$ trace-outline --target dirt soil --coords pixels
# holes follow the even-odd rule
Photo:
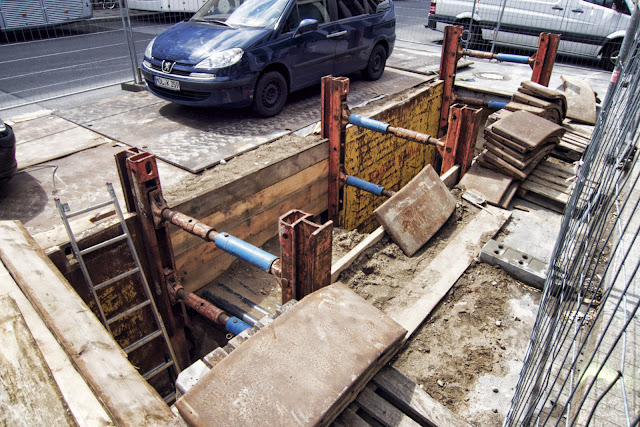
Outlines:
[[[524,285],[511,277],[501,269],[476,260],[469,267],[393,361],[393,365],[441,403],[473,424],[479,426],[500,426],[507,413],[540,299],[539,291]],[[478,213],[479,209],[460,199],[460,190],[454,189],[453,193],[459,200],[455,212],[447,222],[417,254],[408,258],[388,236],[364,252],[351,267],[342,272],[339,279],[372,304],[384,311],[409,304],[408,295],[403,292],[403,284],[411,281],[415,275],[426,268],[430,262]],[[237,296],[242,295],[272,312],[280,302],[280,287],[276,278],[236,260],[227,273],[205,288],[259,318],[261,313],[243,304]],[[333,264],[367,236],[356,232],[334,229],[333,242]],[[199,325],[198,316],[193,316],[196,347],[192,356],[202,357],[219,345],[224,345],[224,337],[207,335],[205,340],[198,338],[207,329],[207,325]],[[275,254],[280,253],[277,238],[268,242],[264,249]]]

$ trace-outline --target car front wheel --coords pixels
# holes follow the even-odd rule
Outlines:
[[[380,78],[383,74],[386,63],[387,56],[385,48],[381,45],[377,44],[373,49],[369,58],[367,67],[363,70],[363,74],[366,79],[371,80],[376,80]]]
[[[603,50],[601,65],[603,68],[609,71],[613,71],[619,56],[621,48],[621,42],[615,41],[608,44]]]
[[[277,115],[283,108],[286,102],[288,91],[287,82],[281,73],[277,71],[269,71],[260,76],[256,85],[254,96],[253,108],[256,113],[264,117],[271,117]]]

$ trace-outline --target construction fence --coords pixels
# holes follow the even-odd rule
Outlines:
[[[637,356],[640,352],[640,316],[640,278],[637,273],[640,266],[640,164],[636,150],[640,137],[640,65],[638,13],[636,9],[630,31],[622,47],[621,62],[616,69],[589,147],[580,165],[574,190],[564,216],[559,236],[554,249],[541,303],[519,379],[505,424],[509,426],[534,425],[549,425],[636,426],[640,420],[640,373]]]

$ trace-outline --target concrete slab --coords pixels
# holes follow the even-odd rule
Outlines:
[[[166,162],[194,173],[201,171],[284,135],[320,120],[320,94],[319,85],[293,94],[282,113],[275,117],[265,119],[257,116],[249,110],[226,110],[195,108],[160,101],[148,93],[132,94],[86,108],[77,108],[57,113],[62,117],[116,140],[150,152]],[[394,94],[423,82],[428,77],[389,68],[378,82],[366,82],[357,75],[349,76],[351,80],[349,97],[350,105],[355,105],[379,96]]]
[[[174,405],[191,425],[209,425],[214,420],[229,425],[327,425],[352,401],[367,382],[397,350],[406,331],[386,315],[360,297],[344,285],[337,282],[306,297],[259,331],[216,365]]]

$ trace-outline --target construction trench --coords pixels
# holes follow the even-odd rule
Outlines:
[[[513,55],[492,58],[530,65],[532,82],[512,101],[477,99],[455,95],[456,64],[462,56],[486,58],[488,53],[462,50],[462,27],[447,28],[438,80],[422,82],[396,95],[349,108],[349,78],[323,78],[320,131],[306,136],[291,134],[234,158],[225,170],[207,170],[208,189],[182,198],[181,191],[191,184],[188,180],[164,189],[155,155],[137,148],[118,150],[116,161],[123,204],[121,208],[111,200],[93,211],[73,211],[72,201],[58,200],[58,207],[77,237],[60,241],[64,228],[33,239],[19,222],[1,221],[0,246],[4,295],[10,295],[6,317],[29,335],[34,372],[47,372],[23,398],[48,402],[41,421],[87,425],[100,424],[289,425],[304,424],[367,425],[502,425],[536,312],[544,269],[570,188],[565,182],[588,142],[589,126],[573,124],[541,126],[549,131],[534,141],[508,134],[509,117],[525,117],[517,126],[538,130],[541,117],[564,120],[568,108],[538,86],[548,86],[559,38],[543,33],[537,53],[530,58]],[[254,169],[270,147],[277,153]],[[543,241],[538,247],[531,240],[533,226]],[[518,191],[518,208],[507,209]],[[35,410],[17,408],[16,415]],[[543,98],[530,99],[532,91]]]

